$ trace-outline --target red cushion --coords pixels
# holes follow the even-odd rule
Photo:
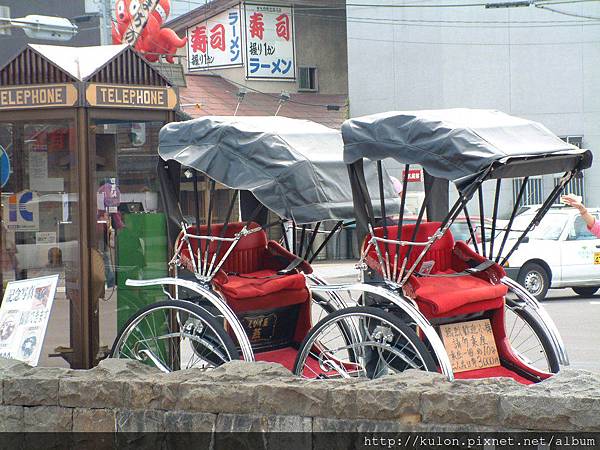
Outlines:
[[[220,286],[222,291],[228,298],[241,299],[254,298],[285,290],[300,290],[306,288],[306,281],[304,276],[300,274],[277,275],[277,272],[273,270],[261,270],[256,272],[246,273],[242,276],[232,275],[228,275],[228,282]]]
[[[499,308],[503,307],[503,298],[507,292],[507,286],[500,284],[494,285],[487,281],[471,275],[454,277],[417,277],[418,286],[414,292],[414,297],[425,315],[436,317],[447,315],[448,316],[472,312]],[[469,304],[473,309],[469,311],[461,311],[455,314],[451,312]]]
[[[222,293],[233,310],[238,313],[255,310],[269,309],[303,303],[308,300],[309,294],[304,276],[300,274],[291,274],[283,276],[277,276],[275,270],[262,270],[241,276],[229,275],[226,283],[218,286]],[[272,276],[275,278],[261,278]]]

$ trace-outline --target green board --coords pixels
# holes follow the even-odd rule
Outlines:
[[[118,268],[117,276],[118,298],[117,329],[120,330],[131,315],[144,306],[165,299],[166,297],[160,286],[140,288],[125,285],[127,279],[146,279],[159,278],[168,276],[168,245],[165,214],[161,213],[146,213],[142,214],[127,214],[123,216],[125,227],[119,230],[117,237],[117,246]]]

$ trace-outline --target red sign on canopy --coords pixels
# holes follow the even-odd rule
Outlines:
[[[422,180],[422,170],[420,169],[409,169],[408,176],[408,182],[421,182]],[[403,170],[403,179],[406,175],[406,172],[407,171]]]

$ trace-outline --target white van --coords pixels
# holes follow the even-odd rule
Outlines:
[[[600,287],[600,240],[591,234],[576,208],[557,206],[551,208],[538,226],[533,229],[509,259],[506,271],[511,278],[515,279],[539,300],[544,298],[549,288],[571,288],[581,296],[592,296]],[[522,230],[530,223],[538,208],[534,208],[516,216],[506,247],[510,248],[520,233],[515,230]],[[600,220],[599,210],[591,207],[588,211],[598,220]],[[500,242],[501,238],[496,238],[496,242]]]

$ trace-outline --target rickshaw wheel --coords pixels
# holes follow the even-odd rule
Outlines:
[[[437,371],[437,367],[430,353],[413,329],[392,314],[378,308],[357,306],[341,309],[324,318],[309,332],[300,346],[293,369],[294,374],[310,378],[350,378],[361,377],[373,379],[387,374],[401,372],[408,369],[417,369],[429,371]],[[354,343],[350,336],[343,335],[352,327],[361,340]]]
[[[207,369],[217,367],[229,361],[239,359],[239,354],[232,340],[220,322],[199,306],[183,300],[167,300],[151,304],[139,310],[129,318],[116,338],[111,351],[111,357],[133,359],[158,368],[164,372],[169,372],[193,367]]]
[[[544,330],[536,321],[526,309],[520,308],[511,308],[507,305],[505,308],[505,320],[504,320],[506,336],[511,346],[513,351],[523,362],[537,370],[548,373],[558,373],[560,369],[559,360],[555,350]]]

